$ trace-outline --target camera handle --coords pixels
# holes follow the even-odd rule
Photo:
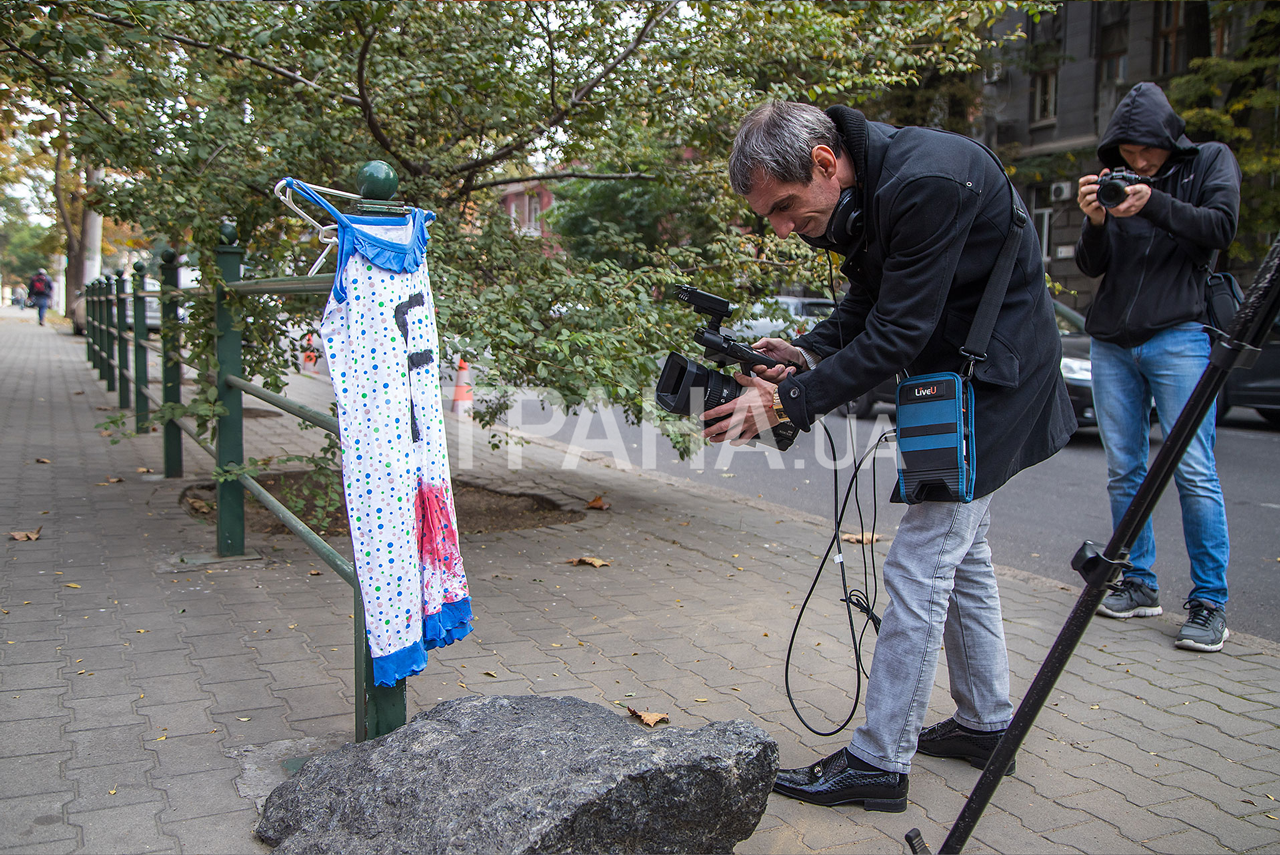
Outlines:
[[[767,368],[778,366],[778,362],[770,357],[753,350],[729,336],[718,331],[703,327],[696,330],[693,337],[695,342],[705,347],[705,356],[715,362],[719,367],[723,367],[730,361],[739,363],[745,370],[757,365]]]
[[[1084,545],[1074,561],[1088,582],[1006,730],[938,853],[960,853],[1015,755],[1086,630],[1113,578],[1119,573],[1134,541],[1149,517],[1232,369],[1247,363],[1266,338],[1280,311],[1280,239],[1272,246],[1231,325],[1229,335],[1215,344],[1206,368],[1101,555],[1092,544]],[[914,853],[929,851],[917,829],[907,834],[907,842]]]

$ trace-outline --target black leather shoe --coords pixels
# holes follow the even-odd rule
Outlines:
[[[859,802],[867,811],[904,812],[907,805],[908,775],[879,770],[870,772],[850,768],[847,752],[843,749],[808,767],[780,770],[773,786],[774,791],[805,802],[827,806]]]
[[[976,733],[963,729],[952,717],[925,729],[919,734],[917,748],[918,752],[931,756],[967,760],[974,768],[984,769],[1005,731],[1001,730],[985,733]],[[1010,761],[1004,775],[1012,775],[1016,770],[1016,759]]]

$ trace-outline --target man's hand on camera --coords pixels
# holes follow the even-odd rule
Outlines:
[[[1140,212],[1150,198],[1152,188],[1145,184],[1135,184],[1125,188],[1128,197],[1123,203],[1110,209],[1110,213],[1114,216],[1123,218],[1133,216]]]
[[[738,373],[733,376],[744,388],[739,396],[732,401],[707,411],[703,415],[704,419],[727,417],[704,429],[703,436],[716,443],[728,440],[735,446],[744,444],[779,422],[773,411],[773,398],[777,385],[760,378]]]
[[[1104,169],[1101,175],[1086,175],[1079,179],[1078,183],[1077,204],[1093,225],[1099,227],[1105,223],[1107,211],[1097,200],[1098,181],[1110,171]]]
[[[763,379],[776,384],[797,372],[795,365],[805,365],[806,361],[800,350],[783,339],[775,338],[763,338],[751,345],[752,349],[772,358],[780,364],[770,368],[753,365],[752,370]],[[789,365],[784,363],[794,363]]]

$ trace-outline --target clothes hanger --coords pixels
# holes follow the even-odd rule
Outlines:
[[[275,185],[273,193],[279,200],[317,230],[318,238],[321,243],[326,245],[323,251],[310,268],[307,275],[312,276],[319,270],[329,253],[338,241],[336,223],[322,225],[299,206],[293,198],[293,183],[303,184],[315,192],[343,199],[360,200],[360,195],[299,181],[298,179],[283,178]]]

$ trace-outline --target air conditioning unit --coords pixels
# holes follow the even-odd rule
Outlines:
[[[1051,201],[1055,202],[1068,201],[1074,198],[1075,192],[1075,188],[1072,182],[1066,181],[1061,182],[1056,182],[1051,185],[1050,192]]]

